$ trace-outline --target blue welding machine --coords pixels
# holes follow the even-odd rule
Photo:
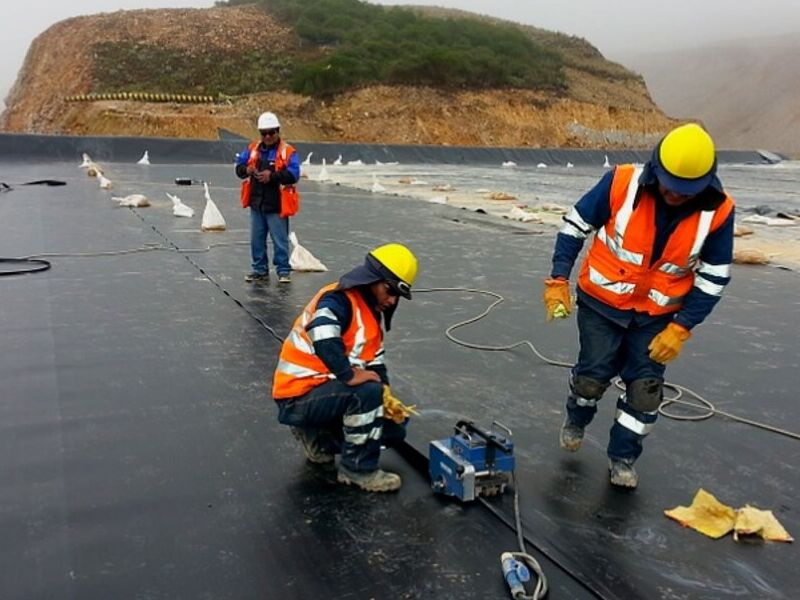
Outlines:
[[[470,421],[463,420],[456,423],[454,435],[448,438],[431,441],[429,449],[429,471],[432,488],[435,492],[455,497],[462,501],[471,501],[480,496],[493,496],[503,493],[512,476],[514,465],[512,434],[509,428],[495,421],[490,431],[482,430]]]

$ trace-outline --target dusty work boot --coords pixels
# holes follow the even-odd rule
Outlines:
[[[611,484],[619,487],[630,488],[636,488],[638,484],[638,476],[633,466],[633,461],[629,459],[609,459],[609,478]]]
[[[301,444],[308,462],[315,464],[322,465],[332,464],[335,459],[333,454],[324,450],[316,441],[310,437],[304,429],[297,427],[290,427],[291,431],[293,435]]]
[[[379,469],[370,472],[360,473],[351,471],[340,465],[338,470],[337,481],[347,485],[355,485],[366,491],[373,492],[385,492],[398,490],[402,484],[400,476],[396,474]]]
[[[245,276],[245,282],[252,283],[267,283],[269,280],[269,273],[261,273],[253,271]]]
[[[576,452],[581,446],[584,435],[584,428],[574,424],[569,421],[569,417],[566,417],[564,422],[560,430],[559,441],[561,449],[571,452]]]

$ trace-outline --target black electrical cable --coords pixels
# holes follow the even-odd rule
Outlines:
[[[65,186],[67,181],[47,179],[42,180],[37,180],[28,182],[7,184],[9,183],[0,182],[0,192],[11,191],[13,190],[15,186],[44,185],[52,187],[57,186]]]
[[[51,268],[51,262],[42,259],[24,258],[0,258],[0,276],[7,276],[27,274],[45,271]],[[10,270],[5,268],[4,265],[26,265],[26,268],[19,268]]]
[[[581,577],[570,570],[568,566],[561,562],[528,535],[522,531],[518,511],[514,521],[502,513],[484,498],[478,498],[479,502],[504,524],[517,534],[518,540],[523,540],[529,544],[545,557],[564,573],[577,583],[594,597],[600,600],[606,600],[605,596],[586,582]],[[426,478],[428,475],[429,460],[423,453],[404,440],[392,447],[406,462]],[[517,494],[516,483],[515,479],[514,484],[515,495]],[[518,494],[515,499],[518,503]]]

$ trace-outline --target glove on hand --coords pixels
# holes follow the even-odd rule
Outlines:
[[[420,414],[415,410],[415,405],[405,406],[400,400],[393,396],[388,385],[383,386],[383,394],[384,418],[390,419],[396,423],[401,424],[413,414],[416,415]]]
[[[565,279],[546,279],[543,299],[547,316],[547,321],[551,321],[554,318],[566,318],[571,313],[572,301],[570,296],[569,281]]]
[[[690,331],[675,322],[671,322],[657,335],[653,339],[648,346],[650,359],[660,363],[665,364],[675,359],[680,353],[683,343],[691,337]]]

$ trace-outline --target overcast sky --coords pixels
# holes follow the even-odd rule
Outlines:
[[[372,3],[433,5],[453,7],[516,21],[585,38],[599,49],[608,58],[624,64],[625,57],[636,51],[659,50],[697,45],[701,42],[771,34],[800,33],[800,0],[676,0],[660,3],[637,0],[414,0],[403,2],[392,0],[371,0]],[[0,5],[0,22],[3,26],[0,60],[0,99],[4,99],[15,79],[30,44],[35,37],[54,23],[72,16],[145,8],[168,7],[211,7],[213,0],[82,0],[75,2],[60,0],[4,0]]]

